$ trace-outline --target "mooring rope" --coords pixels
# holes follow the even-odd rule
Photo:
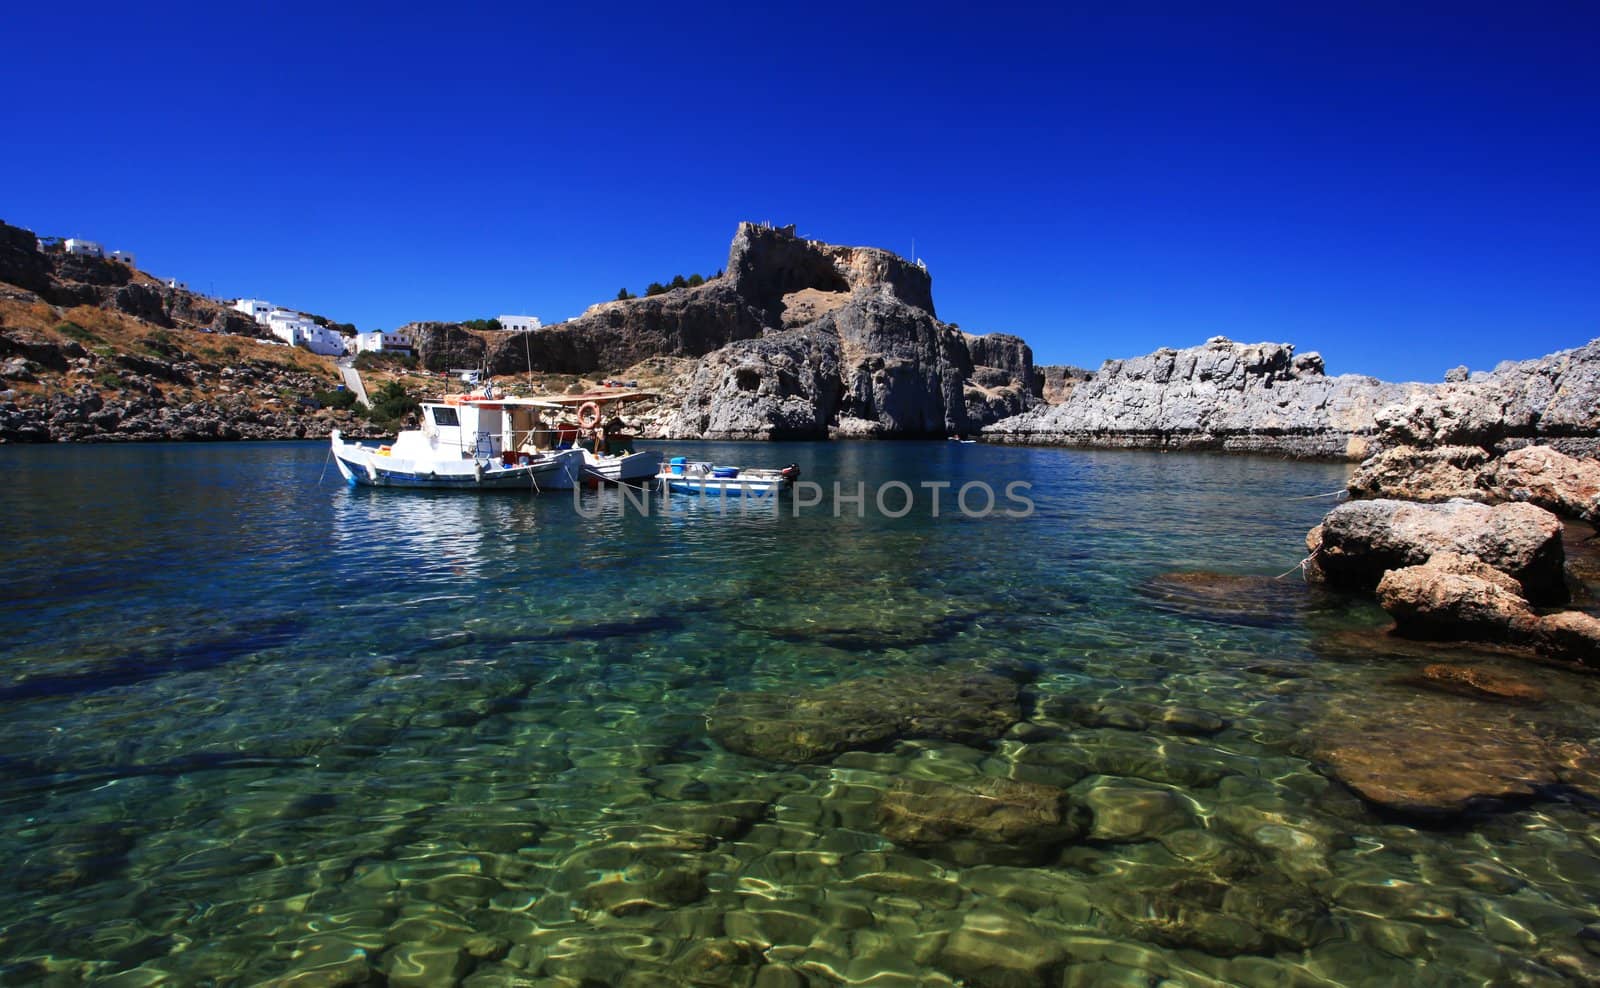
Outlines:
[[[1341,496],[1348,496],[1348,489],[1342,488],[1338,490],[1321,494],[1317,494],[1305,496],[1294,497],[1287,499],[1293,501],[1315,499],[1327,497]]]
[[[1303,577],[1306,565],[1314,559],[1315,552],[1303,559],[1293,567],[1272,579],[1276,580],[1280,580],[1297,570],[1301,571]]]

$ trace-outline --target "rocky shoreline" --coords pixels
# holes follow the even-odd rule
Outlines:
[[[1592,456],[1600,451],[1600,340],[1533,360],[1503,363],[1490,372],[1452,371],[1453,380],[1440,384],[1390,383],[1359,375],[1326,376],[1318,353],[1296,355],[1290,343],[1241,344],[1218,336],[1203,345],[1182,350],[1164,349],[1142,357],[1111,361],[1069,391],[1060,403],[1043,405],[987,426],[981,435],[988,441],[1020,444],[1263,453],[1301,458],[1363,460],[1388,445],[1475,443],[1501,451],[1533,443],[1547,444],[1574,455]]]
[[[1442,384],[1392,383],[1357,375],[1327,376],[1321,356],[1284,343],[1238,343],[1219,336],[1199,346],[1107,361],[1099,370],[1035,365],[1027,342],[1004,332],[975,336],[937,318],[928,270],[885,250],[824,244],[783,228],[743,223],[730,244],[726,273],[693,287],[597,304],[579,318],[532,332],[485,332],[454,323],[411,323],[424,368],[478,367],[513,380],[536,374],[578,380],[647,377],[664,397],[638,424],[646,438],[730,440],[981,437],[995,443],[1228,452],[1353,461],[1388,455],[1373,469],[1471,470],[1490,456],[1535,443],[1581,457],[1600,454],[1600,342],[1483,372],[1453,371]],[[331,360],[299,371],[199,354],[204,339],[252,339],[261,329],[224,303],[160,282],[117,262],[38,250],[33,233],[0,224],[0,283],[0,336],[0,442],[321,437],[333,425],[306,397],[336,380]],[[123,344],[107,345],[71,321],[75,312],[120,325]],[[353,434],[377,434],[358,419],[334,414],[340,428]],[[194,333],[186,349],[161,336]]]

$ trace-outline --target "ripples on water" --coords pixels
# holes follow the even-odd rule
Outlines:
[[[1345,468],[1244,458],[883,443],[693,447],[699,456],[775,467],[793,459],[817,482],[1029,481],[1032,518],[962,518],[946,491],[943,517],[929,519],[926,491],[906,519],[833,517],[826,503],[796,519],[682,502],[650,517],[617,511],[618,492],[584,495],[603,517],[584,519],[567,497],[348,490],[336,482],[321,444],[0,448],[4,614],[0,619],[0,984],[250,984],[317,967],[357,982],[376,969],[393,984],[751,984],[953,985],[953,930],[1042,931],[1052,963],[1010,976],[965,972],[973,984],[1556,984],[1597,970],[1584,951],[1600,854],[1595,815],[1580,803],[1542,802],[1461,832],[1426,832],[1375,817],[1303,757],[1308,720],[1388,689],[1416,660],[1340,658],[1315,647],[1326,636],[1382,623],[1370,604],[1242,584],[1223,598],[1161,575],[1198,569],[1267,577],[1293,568],[1328,500],[1289,500],[1342,486]],[[896,778],[1028,777],[1029,744],[1012,737],[987,750],[920,740],[798,769],[729,754],[706,737],[705,712],[724,690],[794,690],[869,674],[909,675],[948,662],[1020,660],[1040,671],[1025,708],[1047,725],[1053,704],[1107,700],[1182,704],[1227,718],[1229,729],[1205,740],[1057,723],[1097,799],[1167,792],[1184,823],[1177,832],[1077,843],[1045,867],[962,866],[905,853],[863,824],[862,807]],[[1302,930],[1277,900],[1259,908],[1195,904],[1237,874],[1317,900],[1324,915]],[[1546,673],[1575,721],[1591,717],[1592,686]]]

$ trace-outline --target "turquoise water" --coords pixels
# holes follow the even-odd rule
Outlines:
[[[344,488],[320,443],[0,448],[0,559],[5,599],[0,656],[0,984],[243,985],[314,971],[319,984],[628,985],[1566,984],[1600,976],[1589,933],[1600,866],[1600,816],[1581,798],[1544,799],[1465,827],[1426,830],[1374,813],[1324,773],[1310,753],[1341,712],[1411,695],[1394,681],[1433,660],[1350,637],[1384,622],[1370,603],[1309,593],[1294,576],[1181,595],[1161,592],[1163,574],[1199,570],[1269,578],[1294,568],[1329,499],[1292,500],[1341,487],[1346,468],[1253,458],[1025,449],[936,443],[671,446],[692,457],[776,467],[793,460],[831,496],[796,518],[677,498],[644,517],[611,491],[581,496],[472,495]],[[708,736],[706,714],[725,691],[795,692],[869,675],[910,681],[932,669],[1031,663],[1021,723],[992,746],[910,738],[813,765],[776,764],[726,751]],[[968,781],[984,775],[1056,784],[1118,819],[1035,864],[971,864],[895,845],[876,828],[872,807],[900,779]],[[1596,693],[1586,678],[1532,668],[1554,699],[1528,716],[1554,741],[1591,742]],[[921,481],[1031,483],[1032,515],[966,517],[950,503],[933,519]],[[1062,713],[1076,701],[1175,704],[1224,719],[1226,729],[1205,737]],[[919,491],[918,507],[902,519],[830,509],[832,486],[892,480]],[[980,963],[969,948],[989,935],[1012,952]]]

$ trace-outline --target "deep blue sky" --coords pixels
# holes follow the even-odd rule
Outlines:
[[[503,9],[307,6],[17,4],[6,12],[0,218],[44,233],[84,236],[137,252],[142,268],[224,296],[251,295],[371,327],[528,311],[552,322],[651,281],[721,267],[739,219],[795,223],[806,237],[917,253],[930,265],[939,315],[971,332],[1011,331],[1031,341],[1038,361],[1087,364],[1223,335],[1321,350],[1331,370],[1414,380],[1579,345],[1600,334],[1600,4],[1439,4],[1064,4],[1050,12],[993,5],[550,5],[519,3]]]

